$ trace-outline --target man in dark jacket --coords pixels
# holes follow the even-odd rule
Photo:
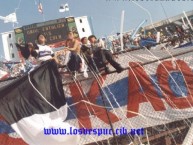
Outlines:
[[[122,72],[124,70],[119,63],[118,63],[114,60],[111,52],[105,48],[104,42],[101,39],[97,40],[96,36],[92,35],[90,36],[88,37],[90,38],[88,38],[91,44],[91,51],[93,56],[94,62],[95,62],[97,67],[99,68],[103,67],[105,68],[105,72],[108,73],[109,73],[109,68],[107,66],[108,61],[114,68],[115,68],[118,73]]]
[[[92,46],[88,44],[88,39],[87,37],[83,37],[81,40],[82,45],[81,48],[81,57],[82,55],[84,59],[89,67],[90,70],[93,71],[97,72],[98,70],[98,69],[95,63],[96,60],[93,60],[96,58],[93,58],[93,53],[91,47]]]

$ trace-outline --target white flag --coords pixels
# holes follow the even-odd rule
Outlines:
[[[17,20],[16,13],[13,13],[9,14],[9,15],[5,17],[4,22],[5,23],[12,22],[13,23],[17,23]]]

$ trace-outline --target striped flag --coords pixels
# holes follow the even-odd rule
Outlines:
[[[43,7],[41,2],[39,2],[38,6],[38,10],[42,15],[43,13]]]
[[[59,11],[60,12],[62,12],[69,11],[69,7],[68,3],[65,4],[60,6]]]

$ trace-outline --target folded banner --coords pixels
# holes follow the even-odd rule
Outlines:
[[[67,116],[67,106],[64,94],[61,80],[56,65],[54,61],[49,61],[33,71],[28,75],[24,76],[10,84],[0,89],[0,113],[11,126],[19,135],[25,142],[31,145],[56,145],[71,144],[76,145],[78,141],[79,137],[71,135],[67,136],[61,135],[62,134],[55,135],[51,133],[49,135],[45,133],[45,129],[54,128],[66,128],[67,130],[74,127],[67,123],[63,122]]]

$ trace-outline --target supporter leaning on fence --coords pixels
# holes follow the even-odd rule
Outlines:
[[[91,44],[91,48],[93,55],[93,57],[97,66],[97,67],[101,68],[99,67],[104,67],[107,74],[108,72],[109,74],[109,68],[107,66],[108,61],[116,70],[119,73],[123,71],[123,69],[120,64],[116,62],[113,58],[112,53],[103,46],[105,46],[103,41],[99,39],[97,40],[96,36],[92,35],[90,36],[88,37],[90,38],[88,38]]]
[[[91,46],[92,45],[88,44],[88,38],[87,37],[83,37],[81,40],[82,45],[81,48],[81,54],[85,60],[87,64],[88,65],[90,70],[93,71],[95,71],[96,73],[97,69],[94,63],[93,52],[92,54]]]

